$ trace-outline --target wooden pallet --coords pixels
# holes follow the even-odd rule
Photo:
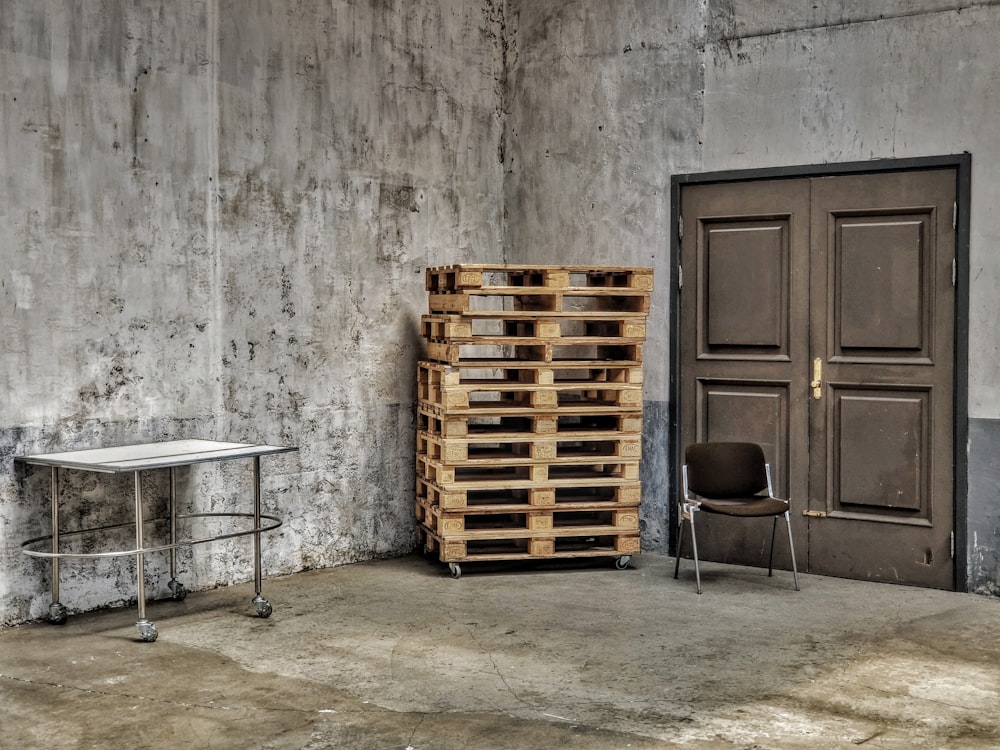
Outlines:
[[[592,414],[630,410],[641,411],[643,394],[640,386],[609,384],[603,387],[545,386],[526,384],[518,386],[503,386],[499,388],[483,388],[473,391],[463,389],[447,390],[428,389],[427,397],[420,399],[419,406],[427,410],[453,416],[463,415],[504,416],[531,416],[540,409],[552,411],[558,409],[563,415],[578,414]]]
[[[445,314],[496,313],[503,311],[529,313],[544,313],[549,317],[563,313],[585,318],[587,313],[616,313],[623,316],[634,314],[648,314],[652,306],[649,292],[637,290],[584,289],[568,290],[499,288],[449,293],[433,293],[428,296],[428,312],[434,314]]]
[[[524,532],[520,535],[491,539],[460,539],[440,535],[425,525],[418,524],[418,534],[427,552],[436,554],[441,561],[450,563],[467,562],[485,562],[507,560],[529,560],[590,557],[629,557],[640,553],[640,537],[638,533],[627,531],[617,533],[605,531],[601,534],[573,533],[541,535],[531,532]]]
[[[495,312],[488,314],[470,313],[462,315],[435,314],[423,315],[421,319],[421,334],[427,340],[490,345],[517,345],[523,341],[559,339],[563,342],[584,343],[629,343],[633,340],[644,340],[646,335],[646,315],[579,314],[541,315],[534,313]]]
[[[610,338],[590,339],[586,337],[550,340],[535,338],[510,337],[492,342],[482,341],[471,343],[444,341],[427,341],[425,359],[462,366],[470,361],[493,360],[499,366],[506,362],[518,361],[545,364],[557,364],[560,360],[587,361],[597,364],[607,361],[625,362],[637,366],[641,365],[643,358],[643,344],[624,338],[615,340]]]
[[[597,433],[560,438],[556,435],[517,435],[500,437],[485,435],[446,437],[421,430],[417,436],[417,454],[446,463],[463,463],[469,465],[484,464],[499,460],[509,462],[521,461],[525,462],[558,460],[581,463],[603,463],[623,459],[640,459],[642,451],[641,435],[612,433]]]
[[[491,437],[498,440],[508,437],[527,436],[538,436],[581,437],[596,433],[608,434],[619,433],[638,434],[642,429],[642,413],[629,410],[610,411],[606,410],[578,411],[572,414],[557,410],[538,410],[516,416],[507,415],[455,414],[446,412],[421,401],[418,405],[417,422],[419,431],[442,437]]]
[[[617,509],[594,508],[550,509],[511,510],[497,506],[485,506],[452,510],[417,502],[416,514],[419,521],[442,537],[465,540],[523,538],[526,531],[541,536],[597,535],[639,530],[638,507],[624,507]]]
[[[426,269],[426,288],[429,292],[495,289],[500,288],[526,288],[588,289],[592,288],[613,289],[636,289],[648,292],[653,289],[653,273],[650,267],[604,267],[597,269],[588,266],[528,265],[497,264],[493,265],[473,264],[457,264]]]
[[[480,488],[444,488],[419,475],[416,481],[416,502],[448,509],[499,506],[527,509],[539,507],[594,507],[609,508],[640,505],[641,499],[641,485],[638,481],[622,480],[596,485],[589,483],[569,484],[554,486],[500,489],[492,487]]]
[[[596,486],[602,484],[616,484],[623,480],[639,480],[639,460],[619,458],[614,462],[583,464],[553,461],[526,464],[499,461],[492,466],[456,464],[447,464],[418,454],[416,458],[417,475],[426,479],[445,489],[472,489],[481,488],[504,489],[573,486],[588,482]]]
[[[589,383],[623,383],[638,385],[643,384],[643,369],[633,362],[597,362],[586,360],[543,363],[520,361],[467,360],[455,365],[437,362],[424,361],[418,362],[418,384],[426,384],[439,387],[466,387],[472,389],[484,384],[495,384],[581,385]]]

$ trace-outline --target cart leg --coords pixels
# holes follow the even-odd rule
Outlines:
[[[156,640],[157,632],[154,624],[145,618],[145,595],[144,562],[143,516],[141,478],[141,473],[137,470],[134,474],[135,516],[136,561],[136,570],[138,617],[136,624],[140,637],[144,641],[151,642]]]
[[[51,467],[51,541],[53,557],[51,559],[51,601],[49,609],[49,622],[56,624],[64,624],[67,619],[67,609],[59,601],[60,596],[59,544],[58,501],[59,497],[59,467]]]
[[[272,612],[272,608],[269,602],[262,595],[261,541],[259,528],[261,524],[261,484],[260,457],[256,455],[253,459],[253,482],[254,488],[253,517],[255,532],[253,536],[254,554],[254,570],[255,596],[252,602],[256,608],[259,616],[263,618],[269,617]]]
[[[176,579],[177,567],[177,520],[175,467],[169,467],[169,495],[170,517],[170,580],[167,585],[174,600],[182,600],[187,596],[187,591],[182,583]]]

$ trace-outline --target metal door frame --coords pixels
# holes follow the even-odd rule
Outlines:
[[[668,433],[670,437],[667,508],[670,552],[677,555],[677,514],[676,502],[681,464],[679,383],[681,322],[680,317],[680,200],[684,186],[705,184],[884,173],[941,169],[956,169],[955,319],[953,372],[954,376],[953,476],[955,549],[954,564],[954,590],[968,592],[968,459],[966,449],[968,434],[969,253],[970,241],[971,154],[966,152],[960,154],[900,159],[885,159],[857,162],[748,169],[672,175],[670,195],[671,204],[669,308],[670,312]]]

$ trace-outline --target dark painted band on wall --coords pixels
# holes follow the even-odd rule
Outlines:
[[[970,592],[1000,596],[1000,419],[969,419],[968,492],[968,588]]]

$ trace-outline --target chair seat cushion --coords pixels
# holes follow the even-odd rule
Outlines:
[[[702,511],[724,515],[746,517],[758,517],[775,516],[785,513],[789,508],[788,503],[783,500],[771,497],[754,497],[741,500],[712,500],[704,499],[700,500],[700,507]]]

